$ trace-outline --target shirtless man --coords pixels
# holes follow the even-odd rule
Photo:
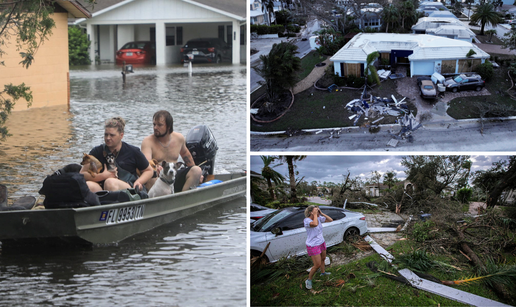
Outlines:
[[[83,174],[87,184],[92,192],[96,192],[102,190],[115,191],[133,187],[143,191],[143,185],[152,177],[153,173],[152,169],[148,161],[138,148],[121,141],[124,135],[125,121],[119,117],[116,117],[106,120],[105,125],[104,140],[105,144],[94,147],[89,154],[95,156],[104,166],[104,171],[93,177],[89,174],[87,165],[83,166],[80,172]],[[116,156],[116,163],[118,167],[113,171],[108,170],[106,156],[108,152]],[[137,169],[142,172],[140,177],[138,177],[136,171]]]
[[[202,171],[200,167],[196,166],[190,152],[186,146],[186,142],[184,136],[180,133],[173,131],[173,120],[171,114],[167,111],[162,110],[155,113],[153,117],[153,124],[154,134],[148,136],[142,141],[141,150],[148,160],[155,159],[160,163],[164,161],[177,163],[180,155],[187,167],[178,171],[174,186],[174,191],[185,191],[197,187],[201,179]],[[157,178],[153,178],[147,182],[146,186],[149,191]]]

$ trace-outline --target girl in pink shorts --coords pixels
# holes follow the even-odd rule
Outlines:
[[[312,277],[319,268],[321,269],[321,275],[330,275],[330,273],[325,271],[325,266],[324,261],[326,257],[326,245],[324,240],[322,223],[327,222],[333,222],[332,218],[320,211],[319,207],[315,206],[309,206],[305,211],[304,225],[307,232],[307,237],[306,244],[308,255],[311,257],[314,264],[310,271],[309,276],[305,283],[307,289],[312,289]]]

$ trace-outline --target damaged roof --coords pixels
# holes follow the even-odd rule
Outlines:
[[[360,33],[354,37],[329,60],[336,62],[348,62],[346,63],[358,62],[365,63],[367,60],[367,55],[375,51],[381,52],[389,52],[392,50],[412,50],[413,54],[408,57],[411,61],[416,60],[443,59],[456,59],[465,58],[470,49],[474,50],[476,54],[469,58],[488,58],[491,56],[483,51],[475,45],[469,42],[432,35],[422,34],[406,34],[384,33]]]

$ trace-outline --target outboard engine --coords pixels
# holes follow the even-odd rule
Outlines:
[[[191,129],[186,136],[186,145],[192,156],[196,165],[201,166],[205,180],[211,180],[213,176],[207,176],[209,175],[213,175],[214,170],[215,158],[218,147],[215,139],[209,127],[205,125],[198,125]]]

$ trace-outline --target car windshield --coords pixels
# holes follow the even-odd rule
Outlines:
[[[256,221],[253,225],[253,231],[263,231],[284,218],[292,213],[290,210],[278,210]]]
[[[145,42],[130,42],[132,43],[127,43],[120,49],[144,49],[144,48],[146,44]]]
[[[454,78],[454,81],[458,83],[459,83],[463,81],[463,78],[460,76],[458,76]]]
[[[188,42],[185,46],[187,48],[207,48],[211,45],[209,41],[190,41],[192,42]]]

